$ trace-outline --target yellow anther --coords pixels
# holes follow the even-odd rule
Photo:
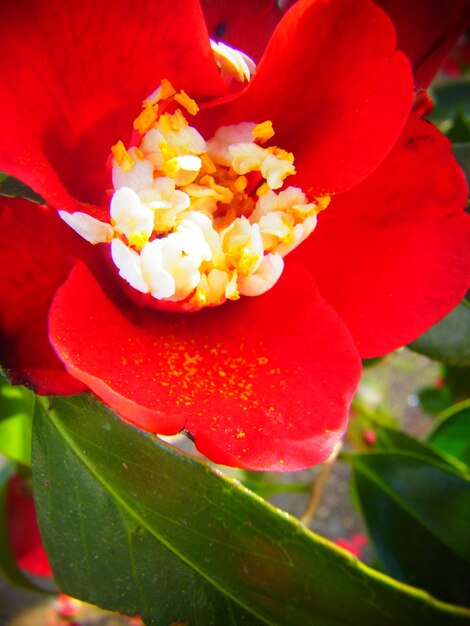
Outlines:
[[[209,174],[213,174],[217,171],[217,167],[216,166],[210,157],[207,153],[203,153],[199,155],[201,159],[202,163],[202,169],[205,173]]]
[[[247,186],[248,182],[248,180],[246,176],[239,176],[234,182],[234,187],[236,191],[240,193],[244,192]]]
[[[158,125],[163,129],[167,131],[178,131],[188,126],[188,122],[182,113],[181,110],[177,109],[174,114],[165,113],[159,117],[158,121]]]
[[[196,291],[194,295],[191,299],[191,303],[192,302],[198,306],[202,306],[201,307],[205,305],[207,301],[207,297],[205,293],[202,291],[198,289],[196,289]]]
[[[133,125],[134,129],[138,131],[142,136],[150,129],[157,118],[157,114],[153,106],[149,100],[145,100],[143,109],[139,115],[134,121]]]
[[[176,93],[176,90],[168,79],[163,79],[161,82],[161,86],[162,90],[160,96],[160,100],[164,100],[172,96]]]
[[[231,190],[226,187],[222,185],[217,184],[212,176],[206,175],[201,177],[200,184],[208,187],[213,190],[217,194],[216,199],[221,202],[226,204],[230,204],[233,199],[233,194]]]
[[[320,212],[326,209],[329,205],[331,201],[331,196],[327,195],[327,196],[320,197],[315,199],[315,200],[317,207],[318,212]]]
[[[134,232],[129,239],[129,244],[134,247],[140,249],[142,249],[146,243],[147,243],[149,238],[147,233],[143,232]]]
[[[270,189],[269,185],[267,183],[263,183],[256,191],[256,192],[258,196],[259,197],[267,193]]]
[[[126,149],[122,141],[120,139],[116,144],[111,147],[111,151],[115,159],[117,164],[122,170],[126,172],[130,172],[134,168],[135,162],[132,157]]]
[[[259,265],[259,254],[246,247],[242,250],[242,254],[239,259],[238,266],[238,270],[243,274],[248,275],[252,273],[257,265]]]
[[[275,146],[267,148],[267,151],[274,155],[279,159],[282,160],[290,161],[288,162],[292,163],[294,162],[294,154],[276,146]]]
[[[147,98],[152,105],[157,104],[159,101],[167,99],[172,96],[176,93],[176,91],[171,83],[167,79],[163,79],[159,87],[151,94]]]
[[[174,96],[174,100],[180,104],[193,116],[197,114],[199,110],[198,106],[194,99],[190,98],[187,93],[183,90],[181,90],[180,93]]]
[[[260,141],[260,143],[264,143],[273,137],[275,135],[271,120],[268,120],[259,124],[253,129],[252,134],[254,139]]]

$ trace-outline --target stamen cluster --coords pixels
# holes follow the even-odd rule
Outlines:
[[[62,214],[63,219],[91,243],[110,242],[112,259],[121,277],[135,289],[163,303],[173,303],[182,310],[194,310],[237,299],[242,295],[255,296],[263,293],[272,287],[281,275],[284,264],[283,257],[303,241],[315,229],[318,212],[327,206],[329,197],[309,201],[300,188],[285,185],[285,179],[295,173],[293,154],[275,146],[263,147],[275,135],[271,122],[254,123],[250,122],[220,127],[207,142],[187,118],[198,114],[198,105],[183,91],[177,92],[167,80],[144,102],[143,110],[133,124],[140,141],[128,150],[121,141],[112,147],[112,175],[114,191],[111,201],[109,225],[84,214]]]

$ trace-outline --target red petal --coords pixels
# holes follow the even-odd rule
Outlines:
[[[314,270],[322,294],[347,324],[363,357],[377,356],[410,342],[452,309],[464,295],[470,284],[470,217],[461,210],[466,205],[467,191],[463,174],[454,161],[448,142],[430,123],[412,118],[394,150],[375,173],[355,189],[336,198],[320,217],[317,229],[307,244],[297,252]]]
[[[162,78],[167,78],[198,98],[219,95],[223,86],[210,49],[201,8],[196,0],[180,0],[177,11],[172,0],[149,2],[141,0],[83,0],[79,2],[56,0],[19,1],[1,7],[0,37],[5,51],[0,78],[0,169],[24,181],[55,207],[77,210],[71,195],[83,201],[99,203],[110,181],[104,165],[112,146],[119,138],[127,141],[132,130],[132,121],[139,112],[142,100],[156,88]]]
[[[392,23],[382,10],[369,2],[357,0],[319,1],[302,0],[286,13],[275,32],[250,84],[240,96],[204,113],[206,123],[213,126],[250,120],[258,123],[270,118],[276,132],[274,140],[277,145],[294,152],[298,173],[296,183],[317,195],[345,190],[356,184],[374,169],[395,143],[406,121],[412,101],[412,78],[408,61],[401,52],[395,52],[395,36]]]
[[[406,53],[412,64],[415,77],[415,84],[419,87],[427,87],[447,54],[452,48],[461,34],[470,26],[470,3],[466,0],[414,0],[376,0],[387,12],[393,20],[397,33],[398,47]]]
[[[37,522],[34,501],[32,496],[24,480],[18,476],[13,476],[9,479],[7,495],[7,526],[12,550],[18,566],[37,576],[51,576],[52,572],[42,542]]]
[[[103,293],[84,266],[77,266],[56,296],[50,313],[50,335],[52,343],[71,374],[86,384],[125,419],[145,429],[164,434],[175,434],[185,426],[194,436],[198,449],[217,463],[261,470],[294,470],[323,461],[344,431],[349,405],[360,371],[358,357],[344,325],[317,294],[310,275],[301,268],[293,268],[269,294],[193,314],[168,314],[133,308],[128,314],[116,307]]]
[[[57,288],[65,279],[72,265],[72,255],[80,256],[91,247],[72,232],[58,217],[54,211],[22,200],[8,200],[2,198],[0,208],[0,327],[1,331],[0,350],[2,364],[11,374],[13,382],[33,386],[38,393],[58,393],[62,394],[77,393],[83,389],[83,385],[69,376],[50,346],[47,332],[47,315],[51,300]]]
[[[222,41],[242,51],[258,62],[262,55],[273,31],[282,16],[282,12],[276,0],[229,0],[200,0],[206,21],[210,37],[216,41]]]

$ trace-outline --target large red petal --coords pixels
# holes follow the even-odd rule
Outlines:
[[[276,0],[230,0],[200,0],[206,21],[210,37],[217,41],[222,41],[244,52],[257,62],[261,58],[273,31],[282,16],[282,11]]]
[[[7,200],[3,197],[0,208],[0,356],[2,364],[10,374],[14,383],[22,383],[34,387],[38,393],[58,393],[63,394],[76,393],[84,389],[83,384],[69,376],[53,351],[48,340],[47,321],[48,308],[56,289],[65,279],[71,267],[74,256],[83,256],[91,247],[79,238],[58,217],[55,211],[21,200]]]
[[[193,314],[168,314],[133,308],[127,315],[109,300],[84,266],[77,266],[56,296],[50,313],[50,335],[52,343],[70,373],[86,384],[125,419],[145,429],[164,434],[173,434],[185,427],[193,434],[198,449],[217,463],[261,470],[278,470],[298,469],[323,461],[345,429],[349,405],[360,371],[358,356],[347,331],[341,321],[318,295],[308,272],[292,269],[269,294]]]
[[[451,49],[459,37],[470,25],[470,3],[466,0],[406,0],[376,0],[387,12],[393,20],[397,33],[398,47],[406,53],[412,63],[415,79],[415,84],[419,87],[427,87],[447,54]]]
[[[317,229],[309,241],[294,254],[304,259],[315,273],[322,294],[344,320],[356,341],[361,355],[365,357],[377,356],[410,342],[454,307],[464,295],[470,284],[470,217],[463,212],[467,197],[466,182],[452,155],[449,142],[430,124],[419,119],[412,119],[394,150],[375,173],[355,189],[336,198],[320,217]]]
[[[132,121],[139,112],[142,100],[156,88],[162,78],[167,78],[199,99],[221,94],[222,83],[210,49],[202,11],[197,0],[179,0],[177,10],[172,0],[149,2],[141,0],[48,0],[19,0],[2,6],[0,37],[4,51],[0,81],[0,169],[23,180],[55,207],[77,210],[72,197],[97,204],[110,182],[105,167],[110,148],[119,139],[128,140],[132,129]]]
[[[25,480],[18,476],[13,476],[9,479],[6,505],[7,517],[7,525],[12,551],[18,565],[30,573],[39,576],[51,576],[52,572],[49,563],[41,538],[37,521],[34,500]]]
[[[367,0],[301,0],[285,14],[275,32],[250,84],[241,95],[205,112],[206,126],[245,121],[260,122],[270,118],[276,132],[274,139],[277,145],[294,152],[298,173],[296,183],[317,195],[345,190],[358,183],[380,163],[396,141],[406,121],[412,101],[412,77],[408,61],[402,53],[395,51],[395,35],[393,25],[384,11]]]

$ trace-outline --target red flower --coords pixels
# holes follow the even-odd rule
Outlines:
[[[34,575],[48,577],[52,575],[51,569],[48,560],[41,538],[37,522],[34,501],[31,493],[25,481],[20,476],[12,476],[8,483],[6,508],[7,514],[7,528],[13,554],[19,567]]]
[[[5,54],[0,81],[0,169],[23,180],[46,200],[48,208],[21,200],[3,201],[0,216],[1,257],[0,283],[3,360],[14,382],[27,382],[39,392],[65,394],[91,389],[125,419],[151,431],[170,435],[186,428],[194,437],[198,449],[217,463],[264,470],[296,469],[323,461],[345,429],[350,400],[360,374],[360,357],[378,356],[411,341],[455,306],[467,289],[470,264],[465,182],[446,141],[416,110],[412,113],[412,80],[407,58],[395,49],[394,27],[384,12],[368,0],[301,0],[281,18],[270,2],[205,4],[211,32],[245,48],[260,63],[248,87],[223,81],[212,54],[200,6],[195,0],[90,2],[27,0],[9,5],[2,11],[1,33]],[[108,243],[92,247],[57,218],[56,210],[86,213],[109,223],[110,171],[104,166],[113,145],[116,160],[128,158],[123,145],[130,147],[129,130],[142,102],[165,78],[195,99],[202,109],[190,122],[208,140],[221,125],[272,121],[277,145],[295,155],[294,185],[303,189],[318,208],[326,195],[333,198],[310,238],[286,258],[286,267],[277,285],[265,294],[193,313],[163,312],[134,304],[136,294],[111,266]],[[253,202],[260,180],[249,173],[239,183]],[[244,26],[231,27],[230,16],[246,16],[248,3],[254,13]],[[280,21],[262,55],[263,31]],[[125,249],[135,245],[126,236],[118,234]],[[218,18],[230,5],[230,15]]]
[[[361,534],[354,534],[349,538],[339,538],[333,541],[335,544],[344,549],[348,551],[355,556],[360,559],[362,556],[363,550],[367,543],[367,539],[365,535]]]

